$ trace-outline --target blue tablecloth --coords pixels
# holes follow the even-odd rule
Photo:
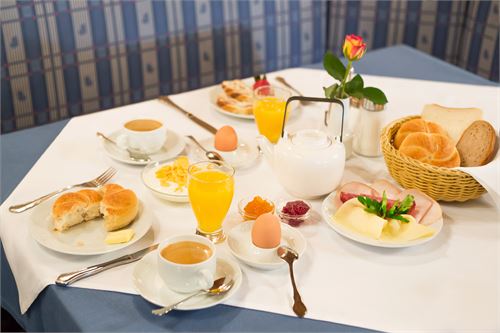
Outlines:
[[[1,261],[1,305],[28,331],[222,331],[231,332],[238,331],[293,332],[316,331],[354,332],[368,331],[359,328],[308,319],[301,319],[258,311],[222,305],[205,310],[186,312],[175,311],[162,318],[152,316],[150,311],[155,307],[140,297],[126,294],[77,288],[66,288],[53,285],[47,287],[39,296],[25,315],[20,314],[16,285],[2,248]],[[416,50],[406,46],[397,46],[369,52],[361,62],[354,64],[357,73],[460,83],[497,86],[496,84]],[[63,128],[68,120],[0,136],[1,152],[1,200],[4,201]],[[322,68],[321,63],[309,67]]]

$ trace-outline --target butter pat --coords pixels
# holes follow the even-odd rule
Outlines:
[[[116,244],[129,242],[134,236],[135,233],[133,229],[125,229],[121,230],[112,232],[108,232],[107,237],[106,235],[105,242],[108,244]]]

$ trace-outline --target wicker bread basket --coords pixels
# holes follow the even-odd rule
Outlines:
[[[402,123],[412,119],[421,118],[418,116],[411,116],[396,120],[385,127],[381,135],[381,144],[384,158],[391,176],[401,185],[405,188],[417,188],[436,200],[449,201],[459,201],[461,202],[476,198],[487,191],[472,177],[461,171],[448,168],[433,166],[408,157],[400,153],[393,145],[393,140]]]

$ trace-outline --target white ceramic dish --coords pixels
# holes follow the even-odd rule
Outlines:
[[[141,174],[141,177],[144,184],[154,194],[161,199],[162,199],[174,202],[188,202],[189,200],[187,186],[182,188],[180,191],[176,191],[178,185],[172,182],[168,187],[162,186],[159,179],[157,179],[155,174],[157,170],[166,165],[172,164],[175,159],[167,159],[169,160],[153,162],[147,165],[143,170]]]
[[[432,236],[418,239],[402,243],[389,242],[373,239],[355,232],[336,222],[333,216],[336,212],[336,208],[333,204],[333,199],[336,194],[336,190],[326,197],[322,204],[322,214],[324,219],[329,226],[338,233],[343,236],[350,239],[363,244],[379,247],[392,248],[399,248],[416,246],[422,244],[429,242],[439,234],[443,225],[443,218],[440,219],[433,224],[428,226],[435,230],[435,232]]]
[[[211,108],[217,112],[232,117],[242,119],[250,120],[254,120],[255,118],[253,114],[239,114],[227,111],[217,105],[217,99],[219,95],[223,92],[221,85],[215,85],[209,92],[209,100]],[[254,82],[253,78],[241,80],[246,84],[251,87]],[[296,114],[300,107],[298,102],[294,108],[293,106],[293,111],[291,115],[292,117]],[[288,89],[283,87],[279,87],[283,89]]]
[[[278,269],[288,264],[277,256],[270,256],[266,251],[262,251],[253,244],[251,238],[251,231],[255,221],[246,221],[238,225],[229,231],[227,240],[227,244],[230,251],[234,256],[246,264],[259,269],[268,270]],[[304,237],[297,228],[291,227],[285,223],[281,223],[281,227],[282,237],[280,245],[285,245],[295,250],[299,255],[299,261],[306,248],[306,241]]]
[[[236,169],[241,169],[249,167],[253,165],[260,156],[256,141],[249,140],[244,138],[238,138],[238,146],[236,150],[229,152],[219,151],[215,149],[214,144],[214,138],[213,137],[200,140],[200,144],[207,150],[213,151],[217,151],[229,165]],[[204,151],[197,146],[193,144],[192,146],[194,154],[201,160],[206,160],[206,156]]]
[[[157,161],[164,160],[175,157],[182,152],[185,146],[185,142],[183,137],[177,133],[169,129],[167,131],[167,138],[163,147],[159,152],[150,155],[151,161]],[[145,165],[151,162],[145,162],[135,161],[131,159],[126,151],[119,148],[105,140],[101,140],[104,150],[108,156],[120,162],[136,165]],[[107,136],[116,142],[117,138],[121,134],[121,130],[116,130]]]
[[[116,244],[110,245],[105,243],[107,232],[104,226],[102,217],[76,225],[67,230],[62,232],[54,230],[51,214],[52,206],[57,197],[45,202],[34,208],[31,215],[29,228],[31,236],[41,245],[54,251],[67,254],[78,255],[95,255],[113,252],[131,245],[143,237],[150,228],[155,216],[140,203],[139,212],[137,218],[126,228],[132,228],[135,233],[134,237],[127,243]]]
[[[157,270],[157,250],[146,255],[135,265],[132,278],[135,288],[142,297],[148,301],[159,306],[166,306],[176,302],[189,295],[175,292],[168,288],[160,277]],[[180,304],[176,309],[179,310],[196,310],[211,307],[223,302],[231,297],[240,287],[242,280],[242,275],[241,270],[236,262],[227,258],[217,258],[217,263],[215,279],[224,276],[234,279],[235,283],[229,291],[219,296],[214,296],[200,295]]]

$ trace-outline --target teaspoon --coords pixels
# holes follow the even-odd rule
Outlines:
[[[129,155],[130,159],[139,162],[147,162],[151,161],[151,159],[147,154],[127,148],[128,149],[125,149]],[[115,146],[120,149],[124,149],[117,145],[117,143],[100,132],[97,132],[96,135],[100,137],[109,142]]]
[[[298,317],[303,317],[307,311],[306,307],[302,301],[299,293],[297,289],[294,277],[293,268],[293,264],[294,260],[298,259],[298,253],[294,250],[288,247],[284,246],[280,246],[277,250],[278,256],[286,262],[288,263],[289,267],[290,275],[293,288],[294,299],[293,310]]]
[[[224,284],[225,276],[214,281],[213,285],[208,289],[203,289],[175,303],[171,305],[160,308],[152,311],[153,314],[160,316],[166,314],[175,308],[182,303],[196,296],[203,294],[215,295],[219,295],[226,292],[230,290],[234,284],[234,280],[230,280],[230,281]]]
[[[218,153],[214,151],[207,151],[193,136],[189,135],[187,137],[193,141],[197,146],[205,152],[206,157],[210,160],[215,160],[222,161],[224,160],[222,156]]]

